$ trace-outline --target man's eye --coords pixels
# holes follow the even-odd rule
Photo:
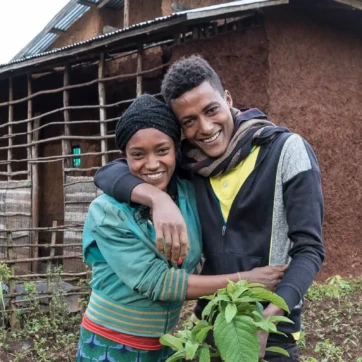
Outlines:
[[[213,107],[209,109],[207,113],[209,114],[213,114],[217,111],[218,107]]]
[[[193,124],[193,120],[189,119],[191,120],[187,120],[183,122],[183,126],[186,127],[188,127],[192,125]]]

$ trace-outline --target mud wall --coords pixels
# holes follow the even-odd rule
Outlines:
[[[219,75],[224,87],[230,91],[236,107],[257,106],[264,111],[268,103],[267,90],[268,44],[263,27],[259,27],[243,31],[239,31],[219,36],[215,38],[206,40],[204,39],[173,48],[173,56],[171,61],[174,61],[185,55],[196,54],[201,54],[212,65]],[[235,46],[235,44],[240,44],[240,46]]]
[[[147,20],[151,20],[162,16],[162,0],[132,0],[130,2],[129,17],[130,25],[136,24]]]
[[[124,13],[123,8],[119,10],[115,10],[105,7],[99,10],[95,7],[90,9],[63,34],[59,36],[49,49],[59,48],[104,34],[103,33],[103,27],[107,25],[120,29],[123,28]],[[146,0],[135,0],[130,3],[130,16],[129,20],[131,25],[162,16],[162,0],[154,0],[150,1]]]
[[[337,273],[346,276],[360,275],[362,263],[361,253],[362,243],[361,203],[362,195],[361,183],[362,177],[362,121],[361,97],[362,89],[362,48],[360,39],[355,33],[330,25],[319,16],[315,17],[301,11],[284,11],[274,9],[267,12],[266,21],[266,28],[269,41],[269,72],[268,95],[269,99],[268,112],[271,118],[306,137],[315,149],[321,167],[325,202],[324,240],[327,252],[327,259],[322,271],[320,279]]]
[[[95,37],[99,35],[103,34],[103,26],[108,25],[117,28],[123,28],[123,9],[117,11],[112,9],[104,8],[99,10],[95,7],[90,9],[63,34],[58,37],[49,49],[59,48]]]

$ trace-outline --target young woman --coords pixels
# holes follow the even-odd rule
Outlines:
[[[239,279],[239,273],[217,276],[206,276],[192,275],[201,256],[201,235],[193,188],[189,182],[175,177],[176,155],[180,139],[180,128],[171,110],[163,103],[148,94],[137,98],[119,120],[116,129],[116,143],[126,157],[132,174],[169,193],[180,209],[186,222],[190,249],[184,261],[179,265],[173,264],[165,259],[164,255],[159,253],[155,243],[155,233],[152,221],[152,211],[142,206],[120,203],[108,195],[102,195],[92,202],[84,228],[83,241],[83,250],[85,262],[93,266],[93,275],[91,283],[92,293],[82,324],[77,357],[77,361],[136,361],[163,362],[173,352],[159,343],[159,337],[166,333],[172,333],[177,324],[184,299],[195,299],[201,296],[212,294],[218,289],[226,286],[228,279],[235,281]],[[240,273],[244,279],[251,275],[247,273]]]

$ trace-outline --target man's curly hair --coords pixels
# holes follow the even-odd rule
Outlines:
[[[198,55],[190,55],[192,56],[184,57],[174,63],[169,69],[162,82],[161,91],[165,101],[169,106],[172,100],[176,99],[185,93],[197,87],[206,81],[224,97],[224,90],[220,80],[216,72],[202,56]]]

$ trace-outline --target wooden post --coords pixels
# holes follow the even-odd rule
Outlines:
[[[101,152],[103,153],[101,157],[102,162],[102,166],[108,162],[108,155],[106,154],[107,150],[107,140],[103,138],[107,135],[107,125],[104,121],[107,119],[106,110],[104,107],[106,103],[106,94],[104,82],[100,81],[98,84],[99,101],[100,109],[100,119],[101,123],[100,124],[101,146]],[[99,62],[98,73],[98,79],[103,79],[105,74],[105,58],[104,53],[101,53]]]
[[[31,181],[32,189],[32,228],[39,228],[39,182],[38,163],[31,163],[32,171],[32,183]],[[32,160],[38,159],[38,148],[37,144],[33,144],[31,151],[31,156]],[[35,229],[32,236],[32,244],[38,244],[39,237],[39,233]],[[38,257],[38,247],[31,247],[31,255],[33,259]],[[38,265],[37,261],[33,261],[31,268],[32,272],[36,273],[38,269]],[[32,142],[37,142],[39,138],[39,131],[33,132]],[[33,128],[39,128],[40,124],[40,119],[36,119],[33,124]]]
[[[53,258],[55,254],[55,250],[54,246],[56,243],[56,235],[57,231],[55,230],[51,232],[51,242],[50,257]],[[49,259],[47,262],[47,274],[48,292],[49,290],[50,285],[52,270],[51,271],[52,264],[52,259]],[[52,226],[55,229],[57,228],[57,221],[53,221]]]
[[[33,112],[33,106],[32,99],[29,99],[27,103],[27,117],[28,119],[32,118]],[[27,133],[28,131],[27,138],[27,143],[31,145],[32,134],[31,136],[32,128],[32,123],[30,120],[27,124]],[[32,94],[32,82],[31,74],[29,74],[27,78],[28,94],[29,98]],[[28,179],[31,180],[31,164],[28,160]],[[30,145],[27,149],[27,157],[29,161],[31,158],[31,147]]]
[[[130,25],[129,22],[129,14],[130,0],[124,0],[124,28],[128,27]]]
[[[70,118],[70,112],[67,108],[64,111],[64,136],[70,136],[70,124],[69,126]],[[71,148],[70,141],[68,140],[62,140],[62,155],[65,156],[71,154]],[[66,65],[64,71],[64,75],[63,82],[64,88],[68,86],[70,82],[70,70],[69,65]],[[64,90],[63,93],[63,106],[68,108],[69,104],[69,90]],[[64,161],[64,167],[67,168],[71,167],[71,159],[69,158],[65,158]]]
[[[13,138],[11,137],[13,132],[12,126],[10,123],[8,126],[8,136],[9,134],[8,142],[8,146],[9,148],[7,154],[7,162],[8,160],[7,168],[8,178],[7,176],[8,181],[12,180],[12,175],[11,177],[12,169],[11,161],[12,159],[12,151],[11,147],[13,146]],[[13,101],[13,82],[12,78],[9,78],[9,102]],[[8,121],[9,123],[13,122],[13,105],[9,105],[8,108]]]
[[[14,331],[16,327],[16,310],[15,303],[16,297],[10,297],[10,326],[12,331]],[[11,231],[7,231],[7,251],[6,256],[8,261],[10,261],[14,259],[12,244],[12,233]],[[14,278],[15,276],[15,264],[11,263],[9,267],[10,267],[11,277],[9,281],[9,294],[12,295],[15,293],[16,283]],[[10,230],[10,227],[8,223],[6,226],[6,230]]]
[[[137,87],[136,85],[137,96],[138,96],[142,95],[143,91],[143,77],[139,74],[142,72],[143,66],[143,46],[142,44],[139,48],[137,55]]]

